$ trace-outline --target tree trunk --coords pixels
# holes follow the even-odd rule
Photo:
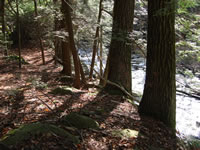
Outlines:
[[[97,43],[99,36],[99,31],[101,19],[102,13],[102,4],[103,0],[100,0],[99,7],[99,11],[97,23],[98,24],[96,30],[94,41],[93,46],[93,52],[91,66],[90,71],[89,78],[92,78],[93,72],[95,61],[95,59],[98,47],[98,43],[97,45],[98,41]]]
[[[148,33],[147,56],[147,61],[146,78],[143,97],[141,102],[139,106],[139,113],[150,116],[163,122],[170,128],[175,129],[176,103],[176,97],[175,74],[175,31],[174,27],[175,23],[175,0],[150,0],[148,4]]]
[[[100,61],[100,75],[103,76],[103,30],[101,25],[100,32],[100,55],[99,53]]]
[[[41,52],[43,65],[45,65],[45,60],[44,49],[42,39],[40,35],[39,36],[39,40]],[[35,15],[37,18],[38,14],[37,5],[37,0],[34,0],[34,7]]]
[[[5,0],[0,0],[0,18],[1,16],[0,20],[1,18],[2,28],[2,33],[5,34],[5,19],[4,18],[5,14],[5,10],[3,9],[5,9],[4,4],[5,6]]]
[[[21,70],[21,63],[22,65],[21,60],[21,35],[20,24],[19,9],[19,4],[18,0],[16,0],[16,10],[17,8],[16,13],[17,22],[18,32],[18,49],[19,63],[19,67]]]
[[[132,81],[131,74],[131,48],[132,48],[131,44],[130,35],[133,29],[133,28],[134,6],[135,2],[134,0],[125,0],[127,1],[121,0],[115,0],[114,3],[114,11],[113,24],[112,35],[111,44],[109,52],[108,71],[108,80],[109,80],[122,86],[129,92],[131,93],[132,85],[131,86]],[[115,88],[108,84],[107,83],[106,88],[106,89],[110,89],[110,88],[114,89]]]
[[[37,5],[37,0],[33,0],[34,2],[34,6],[35,16],[38,16]]]
[[[40,46],[42,58],[43,65],[45,65],[45,61],[44,48],[43,44],[42,39],[43,38],[39,37]]]
[[[104,70],[103,79],[100,79],[100,81],[99,85],[103,86],[104,87],[105,87],[108,76],[108,72],[109,70],[108,66],[109,62],[109,55],[108,55],[105,69]]]
[[[55,61],[55,65],[57,65],[57,59],[55,58],[59,58],[58,53],[58,37],[55,36],[54,39],[54,43],[55,55],[54,53],[55,57],[54,55],[55,59],[54,58]],[[55,7],[54,14],[54,31],[56,32],[58,29],[58,24],[57,13],[55,13],[59,10],[56,8]],[[57,0],[53,0],[53,3],[56,7],[57,3]]]
[[[66,9],[66,17],[65,15],[66,19],[67,27],[68,27],[69,37],[70,48],[72,52],[74,62],[75,72],[75,76],[74,85],[76,88],[80,88],[80,67],[81,63],[80,65],[79,60],[77,52],[75,45],[74,37],[73,28],[70,10],[71,8],[69,6],[69,0],[61,0],[64,2],[64,6]]]
[[[66,75],[71,76],[72,74],[71,59],[71,54],[69,42],[69,37],[65,37],[65,39],[66,40],[62,41],[61,45],[62,43],[62,54],[63,68],[62,72]],[[68,29],[66,19],[68,14],[67,13],[65,6],[65,2],[63,1],[62,0],[61,8],[61,12],[62,12],[64,16],[62,20],[61,21],[61,28],[63,28],[65,32],[68,32]]]
[[[5,0],[0,0],[0,16],[2,25],[2,29],[3,39],[5,43],[4,42],[5,48],[4,53],[7,57],[8,53],[7,49],[6,36],[6,32],[5,27],[6,29],[5,16]]]

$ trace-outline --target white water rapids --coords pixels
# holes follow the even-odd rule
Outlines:
[[[200,140],[200,101],[190,97],[176,94],[176,128],[178,132],[182,135],[186,137],[191,137]],[[134,56],[132,60],[132,88],[134,93],[138,93],[142,96],[145,80],[145,59],[137,56]],[[176,80],[179,81],[175,84],[177,85],[177,89],[184,91],[189,91],[183,85],[187,84],[188,85],[195,88],[197,91],[200,90],[200,79],[195,77],[191,78],[186,78],[179,74],[176,75]],[[83,52],[81,52],[81,59],[88,67],[89,68],[90,66],[91,54],[87,54]],[[99,70],[99,63],[97,63],[95,67],[96,70]],[[103,63],[105,67],[105,60]]]

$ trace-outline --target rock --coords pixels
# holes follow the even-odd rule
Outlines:
[[[199,127],[200,127],[200,122],[196,121],[196,126]]]
[[[139,133],[138,131],[129,129],[119,129],[121,130],[116,130],[112,131],[112,135],[117,137],[126,138],[137,138]]]
[[[82,129],[86,129],[90,128],[95,129],[99,129],[99,124],[94,120],[86,116],[81,115],[76,113],[70,113],[70,114],[66,116],[62,119],[65,119],[63,120],[67,125],[77,127],[75,128]]]
[[[59,95],[72,95],[73,93],[71,88],[67,87],[58,87],[54,89],[50,92],[49,91],[50,94]]]
[[[48,135],[53,134],[51,133],[58,135],[56,136],[66,137],[67,140],[76,144],[80,143],[79,142],[78,138],[69,133],[63,129],[58,127],[54,125],[41,123],[37,122],[39,123],[35,123],[24,125],[17,129],[12,130],[1,139],[1,143],[5,145],[12,146],[17,144],[25,140],[31,139],[31,137],[42,134]]]

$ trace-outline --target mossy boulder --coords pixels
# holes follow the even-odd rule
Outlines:
[[[86,129],[90,128],[95,129],[99,129],[99,124],[94,120],[86,116],[81,115],[76,113],[70,113],[70,114],[64,117],[63,119],[64,123],[68,124],[67,125],[75,127],[79,129]]]
[[[66,139],[73,143],[78,144],[79,142],[78,138],[72,135],[63,129],[58,127],[54,125],[43,123],[41,123],[37,122],[39,123],[35,123],[24,125],[22,126],[17,129],[12,130],[7,134],[0,140],[2,144],[9,146],[15,145],[25,140],[27,140],[34,136],[36,136],[42,134],[52,134],[52,133],[57,135],[58,136],[62,137],[66,137]]]
[[[59,95],[72,95],[72,93],[73,95],[72,88],[65,86],[67,87],[64,86],[62,87],[58,87],[54,89],[50,92],[49,91],[50,94]]]
[[[117,137],[124,138],[137,138],[139,133],[138,131],[129,129],[118,129],[120,130],[116,130],[112,131],[112,135]]]

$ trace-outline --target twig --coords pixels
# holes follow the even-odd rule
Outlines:
[[[186,95],[194,98],[200,100],[200,96],[199,96],[185,92],[186,91],[176,90],[178,92]]]
[[[142,53],[144,57],[145,58],[146,58],[146,54],[143,48],[142,49],[142,45],[141,47],[134,39],[133,42],[139,49]]]
[[[50,100],[52,101],[53,104],[53,102],[52,97],[51,99],[48,95],[41,91],[38,91],[41,93],[45,96]],[[56,108],[57,110],[57,106],[55,102],[54,105]]]
[[[10,1],[11,0],[8,0],[8,4],[13,12],[14,12],[15,16],[17,13],[15,9],[14,9]]]
[[[46,103],[41,99],[40,98],[36,96],[36,98],[42,102],[46,107],[47,105],[47,108],[53,112],[55,111]]]
[[[112,17],[113,17],[113,14],[110,12],[104,9],[102,9],[102,11],[107,13],[108,14]]]

